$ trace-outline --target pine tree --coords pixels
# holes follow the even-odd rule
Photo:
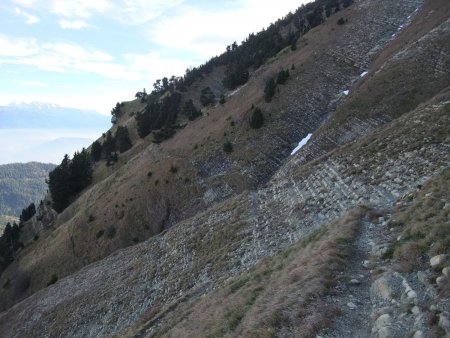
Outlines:
[[[264,123],[264,117],[260,108],[257,107],[253,109],[253,112],[250,121],[250,127],[254,129],[258,129],[262,127]]]
[[[130,139],[129,134],[127,127],[123,126],[119,126],[117,129],[115,137],[117,149],[118,149],[120,153],[124,152],[132,147],[132,143]]]
[[[276,84],[273,78],[271,78],[266,84],[264,91],[264,97],[266,101],[266,102],[270,102],[275,93],[276,85]]]
[[[102,151],[102,146],[100,142],[96,140],[97,141],[94,141],[91,147],[91,157],[93,161],[99,161],[101,157]]]

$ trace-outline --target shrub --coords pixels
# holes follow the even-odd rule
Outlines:
[[[201,111],[198,110],[195,106],[192,100],[193,99],[190,99],[186,101],[183,109],[183,114],[187,116],[189,120],[193,120],[199,116],[201,115]]]
[[[233,146],[231,142],[227,141],[223,144],[223,150],[227,153],[231,153],[233,150]]]
[[[264,91],[264,97],[266,102],[270,102],[275,93],[276,85],[276,84],[273,78],[271,78],[266,84]]]
[[[285,84],[290,74],[288,69],[284,70],[282,70],[278,73],[277,80],[277,84]]]
[[[258,129],[262,127],[264,123],[264,117],[260,108],[256,107],[253,111],[250,121],[250,127],[254,129]]]
[[[3,288],[6,289],[7,289],[11,286],[11,282],[9,278],[7,278],[7,279],[3,285]]]
[[[225,104],[226,100],[225,101],[225,96],[222,94],[220,97],[219,103],[222,105]]]
[[[55,283],[56,283],[57,279],[58,281],[58,276],[55,274],[54,273],[51,277],[51,278],[47,284],[47,286],[49,286]]]
[[[115,226],[114,225],[110,225],[106,228],[105,232],[107,237],[109,238],[113,238],[116,234],[117,231]]]
[[[178,172],[178,168],[176,166],[172,165],[171,164],[170,172],[174,174]]]
[[[96,238],[99,239],[102,235],[103,237],[104,232],[103,228],[102,230],[99,230],[96,234]]]
[[[338,25],[343,25],[347,22],[346,21],[344,18],[340,17],[337,22]]]
[[[29,273],[27,272],[22,271],[18,271],[14,279],[14,283],[15,291],[16,295],[19,295],[27,291],[31,283],[31,278]]]
[[[203,106],[211,105],[213,104],[215,100],[215,96],[210,87],[206,87],[201,90],[200,101]]]

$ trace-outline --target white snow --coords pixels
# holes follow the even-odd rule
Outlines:
[[[343,94],[347,96],[349,95],[349,90],[345,90],[344,92],[343,90]]]
[[[299,142],[297,147],[291,152],[291,155],[293,155],[304,146],[308,142],[312,135],[310,132],[308,135]]]
[[[247,85],[247,83],[245,84],[244,85],[239,87],[227,95],[227,97],[230,97],[236,94],[243,88]]]
[[[364,71],[360,76],[361,77],[363,77],[367,75],[368,73],[368,71]]]

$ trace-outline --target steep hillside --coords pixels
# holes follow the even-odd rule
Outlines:
[[[162,234],[91,265],[32,296],[0,316],[4,336],[25,336],[38,331],[44,335],[101,336],[122,335],[137,336],[178,336],[186,330],[196,336],[278,335],[298,336],[306,324],[311,333],[327,325],[332,317],[338,314],[337,304],[324,307],[324,295],[332,291],[346,258],[359,231],[371,224],[397,201],[401,202],[411,192],[423,188],[430,177],[443,175],[450,162],[447,146],[450,136],[449,129],[450,90],[443,95],[396,120],[355,143],[344,146],[321,160],[297,168],[290,176],[270,181],[266,188],[236,196],[178,224]],[[297,300],[312,309],[321,307],[325,312],[309,318],[309,311],[299,312]],[[436,135],[435,142],[427,142],[416,135]],[[362,209],[339,220],[348,210],[358,206]],[[206,319],[198,315],[205,312],[206,305],[211,313]],[[433,253],[448,253],[448,247],[444,246]],[[386,149],[376,153],[382,143]],[[447,309],[439,307],[445,317]],[[334,249],[341,253],[336,258]],[[375,151],[376,156],[367,156]]]
[[[250,67],[249,79],[244,85],[223,93],[226,101],[202,108],[202,115],[192,121],[181,115],[170,128],[178,128],[171,138],[155,144],[155,132],[140,139],[136,117],[171,95],[169,90],[155,101],[137,99],[123,104],[111,135],[127,125],[133,147],[119,154],[117,162],[102,159],[95,164],[92,183],[57,217],[47,202],[23,230],[24,247],[0,277],[2,305],[6,311],[0,314],[0,336],[29,336],[36,332],[43,336],[201,336],[309,337],[422,336],[449,334],[448,290],[444,287],[448,277],[448,186],[450,119],[450,2],[440,1],[361,0],[329,17],[325,22],[299,36],[294,48],[287,46],[257,68]],[[182,102],[192,99],[199,106],[200,91],[208,85],[218,97],[224,89],[222,79],[229,70],[226,65],[214,65],[179,93]],[[285,84],[278,84],[270,100],[265,99],[266,84],[287,68],[290,74]],[[260,108],[265,119],[262,128],[250,127],[255,106]],[[307,145],[290,157],[298,141],[313,133]],[[429,259],[440,260],[429,269]],[[108,134],[98,140],[105,145]]]
[[[47,189],[45,181],[49,173],[56,165],[33,162],[29,163],[17,163],[4,165],[0,165],[0,215],[16,217],[18,218],[22,210],[32,203],[38,204],[40,200],[44,199]]]
[[[246,190],[254,189],[266,183],[287,158],[297,142],[308,133],[314,131],[345,98],[343,92],[365,69],[365,64],[374,58],[376,50],[380,50],[417,9],[421,1],[396,3],[384,0],[383,7],[370,1],[354,5],[333,15],[323,24],[311,30],[298,40],[296,49],[286,48],[251,74],[247,84],[227,94],[226,103],[203,109],[203,116],[189,123],[170,139],[158,144],[152,143],[152,134],[143,139],[137,137],[135,115],[146,107],[138,100],[125,104],[120,118],[112,130],[113,135],[120,125],[126,125],[130,131],[133,147],[119,156],[119,161],[111,167],[100,161],[94,171],[94,183],[70,206],[60,214],[51,231],[42,233],[37,244],[31,243],[17,256],[17,264],[11,265],[9,274],[14,275],[20,267],[30,274],[31,284],[25,295],[31,294],[46,285],[50,275],[66,276],[85,265],[109,255],[117,249],[143,240],[169,228],[181,220],[191,217],[217,203]],[[269,78],[276,76],[281,69],[290,69],[290,76],[285,85],[278,85],[277,92],[270,103],[264,101],[264,87]],[[261,107],[265,118],[263,129],[251,129],[249,125],[252,105]],[[186,95],[213,83],[222,72],[218,69],[202,79],[194,82]],[[334,50],[350,50],[361,62],[341,62],[329,53]],[[228,141],[234,147],[230,155],[223,151],[223,145]],[[340,16],[348,20],[345,25],[337,25]],[[371,39],[367,39],[365,33],[370,22]],[[384,24],[388,17],[392,25]]]

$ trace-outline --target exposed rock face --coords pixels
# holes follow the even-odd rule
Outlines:
[[[407,88],[415,75],[422,74],[427,80],[429,89],[414,104],[397,107],[403,100],[397,91],[378,90],[380,97],[367,101],[367,93],[362,90],[352,92],[348,101],[340,94],[370,66],[377,52],[396,36],[399,27],[410,22],[421,1],[361,0],[351,8],[360,19],[346,25],[349,37],[338,37],[328,52],[307,60],[303,81],[290,81],[276,102],[281,107],[275,118],[281,120],[255,140],[268,144],[263,152],[250,152],[256,141],[250,138],[241,144],[255,157],[250,162],[238,157],[232,159],[221,154],[211,154],[208,161],[189,159],[188,163],[199,172],[201,188],[189,195],[187,189],[180,195],[189,199],[182,205],[162,199],[153,201],[158,211],[148,207],[146,217],[156,219],[162,233],[140,244],[118,251],[104,259],[89,265],[31,296],[0,315],[0,337],[32,336],[37,331],[43,336],[165,336],[164,321],[182,304],[195,304],[197,299],[224,285],[228,279],[238,276],[317,231],[355,207],[390,210],[395,203],[404,203],[417,189],[449,168],[450,119],[449,58],[450,20],[445,20],[428,32],[424,32],[416,43],[398,47],[393,56],[364,80],[368,88],[380,88],[380,84],[394,74],[393,81]],[[347,279],[341,278],[325,301],[341,308],[341,315],[329,329],[319,333],[325,337],[371,336],[378,337],[428,336],[427,316],[433,315],[441,330],[449,334],[447,299],[438,296],[448,276],[445,258],[433,257],[428,268],[408,274],[396,271],[392,264],[382,261],[392,242],[403,239],[389,229],[390,221],[388,214],[377,220],[365,220],[355,247],[355,256],[348,259]],[[293,143],[322,124],[307,146],[285,161]],[[101,190],[113,186],[118,190],[132,177],[116,175],[102,182]],[[79,251],[73,225],[69,242],[74,255],[89,262],[87,254]],[[199,200],[206,209],[190,216],[184,210]],[[240,187],[260,187],[252,191],[239,190],[233,180],[245,181]],[[278,319],[279,335],[292,335]],[[147,148],[142,155],[131,160],[128,165],[145,159]],[[59,216],[59,222],[74,215],[68,212]],[[439,267],[438,276],[432,275],[431,266]],[[338,111],[326,121],[326,117],[338,106]],[[91,197],[98,193],[93,189],[85,193]],[[347,109],[361,114],[342,114]],[[416,69],[415,60],[420,60],[421,69]],[[120,220],[128,219],[117,210]],[[304,80],[312,84],[304,88]],[[435,56],[440,60],[436,67]]]

